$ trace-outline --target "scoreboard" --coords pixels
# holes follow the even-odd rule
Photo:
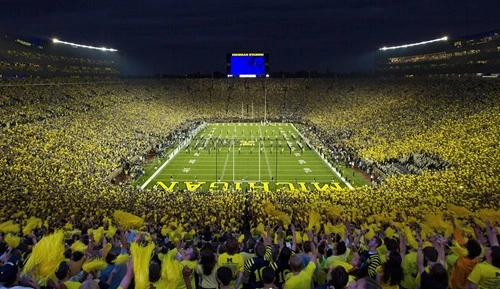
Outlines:
[[[239,53],[228,53],[226,58],[227,76],[230,77],[244,78],[245,77],[251,78],[262,77],[269,77],[269,53]]]

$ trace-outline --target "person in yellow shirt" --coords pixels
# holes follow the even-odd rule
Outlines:
[[[289,273],[284,284],[284,289],[310,289],[313,275],[315,271],[316,267],[317,250],[313,242],[311,242],[311,251],[312,253],[311,258],[306,267],[302,269],[303,264],[301,256],[296,255],[292,256],[290,260],[290,265],[293,272]]]
[[[339,261],[347,262],[347,258],[348,258],[351,252],[351,250],[350,249],[346,247],[346,245],[344,241],[340,241],[336,244],[334,254],[326,259],[325,268],[329,271],[332,267],[335,259],[336,260],[341,260]]]
[[[485,256],[488,262],[483,262],[476,265],[468,277],[468,288],[473,289],[477,288],[482,289],[487,289],[500,288],[500,250],[499,243],[497,237],[498,229],[496,226],[492,229],[489,222],[486,220],[486,228],[489,241],[491,248],[487,248]]]
[[[211,244],[207,242],[200,251],[200,259],[196,271],[200,277],[200,281],[199,288],[204,289],[217,288],[218,284],[216,278],[217,266],[217,262],[216,258],[215,253]]]
[[[489,289],[500,288],[500,246],[494,246],[486,250],[486,256],[489,262],[478,263],[474,268],[467,278],[469,282],[468,287],[469,289],[473,289],[477,288],[482,289]]]
[[[237,239],[231,236],[225,243],[225,252],[219,255],[217,263],[218,267],[227,267],[231,269],[233,276],[230,286],[234,288],[242,288],[242,282],[244,274],[244,261],[242,255],[238,251],[239,247]]]

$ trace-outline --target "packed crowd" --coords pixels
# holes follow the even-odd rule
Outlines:
[[[197,231],[188,224],[168,223],[161,227],[156,223],[145,223],[143,218],[121,211],[114,211],[112,218],[93,218],[92,223],[79,228],[73,227],[74,221],[69,221],[60,229],[49,229],[42,220],[34,217],[21,224],[10,221],[0,224],[0,231],[5,234],[0,241],[0,283],[3,288],[130,288],[271,288],[361,288],[365,289],[388,288],[498,288],[500,280],[500,249],[498,238],[498,227],[487,220],[480,227],[481,219],[473,221],[474,234],[464,237],[458,218],[467,217],[462,208],[453,208],[447,225],[443,220],[434,220],[442,223],[431,228],[431,223],[421,224],[413,220],[406,224],[386,223],[380,229],[337,219],[338,223],[324,222],[318,213],[310,212],[308,222],[296,228],[291,219],[268,203],[265,212],[281,220],[273,227],[261,223],[244,235],[225,230],[215,233],[209,226]]]
[[[215,241],[224,241],[236,233],[263,231],[261,224],[285,222],[265,209],[270,202],[304,233],[312,210],[320,215],[322,224],[334,223],[340,219],[357,225],[352,234],[360,236],[365,229],[372,234],[380,234],[388,228],[404,230],[414,224],[426,229],[427,238],[437,232],[449,240],[453,235],[453,226],[436,227],[430,219],[443,220],[442,211],[463,216],[455,225],[467,238],[476,240],[476,225],[486,232],[486,221],[497,223],[500,186],[498,180],[500,109],[500,83],[494,80],[474,79],[431,80],[225,80],[161,80],[122,81],[66,84],[58,79],[54,85],[20,85],[0,86],[0,150],[1,222],[11,221],[23,228],[31,216],[44,220],[34,234],[39,243],[47,233],[67,227],[78,228],[82,239],[91,230],[107,226],[104,218],[112,216],[114,210],[123,210],[138,215],[147,222],[142,236],[160,236],[163,225],[185,232],[211,232]],[[380,185],[353,190],[315,191],[279,191],[272,194],[261,192],[194,192],[150,190],[140,190],[126,183],[120,186],[112,185],[107,177],[122,164],[149,149],[171,145],[181,138],[193,120],[259,117],[264,116],[264,95],[267,102],[267,117],[278,119],[293,119],[298,117],[321,133],[319,139],[328,139],[329,152],[343,160],[362,160],[377,166],[396,159],[405,166],[408,156],[430,156],[448,164],[444,170],[420,169],[418,174],[406,174],[387,178]],[[318,253],[328,234],[324,226],[316,230]],[[417,232],[415,228],[404,236],[418,252]],[[124,264],[120,276],[114,279],[116,288],[127,272]],[[351,236],[350,242],[351,252],[359,248]],[[157,246],[173,243],[160,238]],[[298,256],[309,249],[296,247]],[[126,242],[121,249],[128,249],[133,242]],[[9,231],[1,230],[5,242]],[[329,245],[336,249],[338,239]],[[28,247],[32,246],[28,238],[24,237]]]

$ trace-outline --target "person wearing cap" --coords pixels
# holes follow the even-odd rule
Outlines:
[[[28,289],[33,288],[38,289],[40,288],[37,283],[31,280],[24,281],[22,285],[19,276],[20,270],[18,265],[20,261],[20,257],[16,254],[13,254],[4,265],[0,268],[0,285],[1,283],[0,289]],[[10,252],[6,253],[10,255]]]

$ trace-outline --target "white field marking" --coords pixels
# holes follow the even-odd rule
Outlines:
[[[191,140],[191,138],[188,138],[185,142],[181,143],[178,148],[173,151],[168,157],[167,159],[157,171],[141,186],[141,189],[143,189],[157,176],[170,161],[174,159],[174,158]],[[206,128],[207,124],[208,123],[204,122],[198,127],[194,130],[192,135],[196,135],[197,134],[201,131]]]
[[[354,188],[346,179],[342,177],[338,171],[325,159],[321,157],[320,157],[331,170],[337,175],[339,179],[343,181],[346,186],[351,189],[355,189]],[[293,124],[290,124],[290,126],[292,126],[302,138],[306,139],[297,129]],[[313,150],[318,154],[316,155],[320,156],[319,152],[313,146]]]
[[[266,162],[269,174],[269,178],[271,179],[272,178],[272,174],[270,165],[269,160],[267,154],[266,148],[264,146],[264,149],[263,149]],[[260,126],[259,128],[259,132],[261,137],[262,137],[262,134]]]
[[[220,178],[222,180],[224,176],[226,168],[227,168],[227,164],[229,159],[229,155],[231,154],[226,154],[226,157],[224,165],[222,171]]]

